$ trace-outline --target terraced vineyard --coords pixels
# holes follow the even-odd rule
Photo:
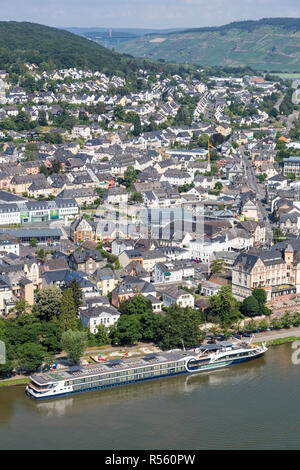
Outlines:
[[[148,35],[120,44],[117,51],[133,54],[135,56],[176,61],[180,63],[192,63],[204,65],[233,66],[250,66],[254,69],[277,72],[300,72],[300,19],[267,19],[265,20],[235,23],[217,28],[205,28],[173,33],[162,35]]]

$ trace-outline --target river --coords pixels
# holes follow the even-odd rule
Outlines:
[[[214,372],[165,379],[96,392],[89,392],[46,402],[35,402],[24,394],[24,386],[0,388],[0,449],[106,449],[110,450],[141,449],[300,449],[300,409],[299,405],[300,391],[300,365],[293,365],[291,361],[292,350],[290,344],[284,344],[270,348],[263,358]]]

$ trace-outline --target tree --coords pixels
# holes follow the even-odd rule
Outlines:
[[[265,305],[265,304],[267,301],[267,295],[264,289],[256,288],[252,291],[252,296],[256,299],[260,306]]]
[[[116,105],[114,109],[114,119],[120,121],[125,121],[126,119],[126,114],[123,106],[121,105]]]
[[[86,332],[80,331],[75,331],[69,330],[62,333],[61,346],[63,350],[67,353],[69,359],[71,359],[74,363],[78,363],[86,348],[88,343],[87,336]]]
[[[143,203],[143,197],[142,193],[138,192],[134,192],[131,196],[130,198],[130,202]]]
[[[63,331],[71,330],[76,329],[77,325],[77,317],[76,306],[73,295],[73,290],[70,288],[66,288],[63,292],[61,300],[61,310],[59,318],[59,324]]]
[[[97,345],[100,346],[105,345],[110,343],[110,339],[109,337],[108,330],[103,324],[99,324],[97,327],[97,332],[94,336]]]
[[[38,243],[37,239],[33,237],[33,238],[30,239],[30,246],[32,247],[36,247]]]
[[[216,295],[211,296],[209,302],[209,315],[211,319],[217,321],[224,327],[230,326],[238,320],[241,316],[236,299],[233,297],[232,290],[231,286],[227,285],[223,285]]]
[[[210,265],[210,270],[211,274],[216,274],[224,272],[225,268],[225,263],[224,259],[215,259],[217,260],[213,260]]]
[[[119,308],[119,312],[123,314],[130,315],[136,314],[141,315],[147,313],[152,313],[152,305],[150,300],[139,294],[139,295],[134,296],[132,299],[122,302]]]
[[[16,300],[13,309],[13,311],[17,317],[26,313],[30,310],[30,306],[28,302],[26,300],[22,299],[20,300]]]
[[[115,325],[111,329],[110,336],[113,343],[118,344],[132,344],[142,339],[141,324],[140,326],[139,316],[136,314],[129,315],[121,315],[119,319]]]
[[[74,278],[71,282],[68,287],[71,289],[77,314],[82,302],[82,290],[79,285],[75,278]]]
[[[134,167],[130,165],[128,167],[124,173],[124,183],[127,188],[130,188],[135,180],[136,180],[138,172],[134,169]]]
[[[241,310],[244,315],[252,317],[258,315],[260,312],[260,306],[256,298],[252,295],[244,299],[241,309]]]
[[[61,290],[57,286],[49,285],[38,291],[36,295],[35,313],[42,320],[50,321],[54,317],[58,317],[60,312],[62,296]]]
[[[203,340],[203,335],[199,327],[199,326],[204,320],[201,313],[199,311],[189,307],[183,308],[176,305],[169,307],[165,315],[157,326],[157,338],[159,345],[162,349],[180,348],[184,347],[188,348],[193,347],[199,344],[199,340]]]
[[[39,367],[41,366],[45,358],[46,352],[42,345],[37,343],[31,342],[27,342],[18,347],[17,353],[19,360],[19,365],[27,370],[27,372],[35,371]]]
[[[43,110],[39,111],[39,113],[38,122],[40,126],[47,126],[48,123],[47,120],[46,112]]]
[[[139,136],[142,132],[142,127],[139,115],[137,114],[135,114],[135,118],[134,116],[132,123],[133,121],[134,128],[132,132],[134,136]]]
[[[273,228],[273,243],[276,244],[281,242],[285,240],[286,240],[286,238],[281,230],[277,228]]]

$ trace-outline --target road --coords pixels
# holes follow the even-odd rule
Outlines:
[[[256,333],[254,336],[253,340],[254,342],[267,341],[278,339],[291,337],[295,337],[300,338],[300,327],[290,327],[292,328],[285,329],[268,331],[260,333]]]
[[[273,240],[273,235],[272,226],[270,222],[268,217],[268,213],[264,204],[262,201],[265,199],[265,190],[263,185],[258,182],[252,162],[245,154],[245,147],[241,145],[240,150],[242,157],[242,163],[244,168],[244,172],[247,179],[247,183],[250,189],[256,193],[258,211],[259,213],[259,220],[265,220],[267,225],[266,230],[266,236],[267,240]]]
[[[282,102],[284,98],[284,95],[281,91],[280,93],[280,97],[276,104],[274,105],[275,109],[279,112],[279,109]]]

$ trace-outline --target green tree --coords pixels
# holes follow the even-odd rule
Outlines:
[[[13,309],[13,311],[17,317],[29,312],[30,310],[30,306],[28,302],[26,300],[22,299],[20,300],[16,300]]]
[[[139,319],[139,315],[135,314],[129,315],[121,315],[119,319],[115,325],[111,328],[110,335],[112,342],[116,344],[133,344],[142,339],[142,334],[141,327]]]
[[[35,309],[34,310],[37,316],[42,320],[50,321],[54,317],[58,317],[60,312],[62,296],[61,290],[57,286],[49,285],[41,289],[37,292],[36,297]]]
[[[131,196],[130,198],[130,202],[143,203],[143,197],[142,193],[138,192],[134,192]]]
[[[31,372],[36,370],[37,368],[41,366],[45,358],[46,352],[42,345],[34,342],[27,342],[17,347],[17,352],[19,360],[19,366],[25,368],[27,372]]]
[[[63,350],[67,353],[69,359],[71,359],[74,363],[78,363],[81,357],[84,353],[88,343],[87,336],[86,332],[80,331],[75,331],[69,330],[62,333],[61,346]]]
[[[82,302],[82,290],[79,285],[75,278],[74,278],[69,285],[68,288],[71,289],[74,302],[75,304],[77,314],[78,312]]]
[[[157,327],[157,337],[159,345],[162,349],[181,348],[184,346],[186,348],[197,346],[203,338],[203,334],[199,328],[199,326],[204,320],[202,315],[199,311],[189,307],[183,308],[175,305],[168,308],[166,313]]]
[[[33,238],[30,239],[30,246],[32,247],[36,247],[38,243],[37,239],[33,237]]]
[[[138,114],[135,114],[135,116],[132,122],[134,126],[134,128],[132,132],[134,136],[139,136],[142,132],[142,127],[140,118]]]
[[[241,310],[244,315],[252,317],[255,316],[259,315],[260,311],[260,307],[259,303],[256,298],[252,295],[244,299],[241,309]]]
[[[73,295],[73,290],[70,288],[66,288],[63,292],[61,300],[61,310],[59,318],[59,324],[63,331],[71,330],[76,329],[78,324],[76,312],[76,306]]]
[[[232,290],[231,286],[227,285],[223,285],[216,295],[211,296],[209,302],[209,315],[211,319],[216,321],[220,323],[224,327],[229,327],[238,320],[241,316],[236,299],[233,297]]]
[[[130,188],[132,185],[136,180],[138,172],[134,169],[134,167],[130,165],[126,170],[124,173],[124,183],[127,188]]]
[[[265,305],[265,304],[267,301],[267,295],[264,289],[259,288],[255,288],[252,292],[252,296],[255,297],[258,302],[260,306]]]
[[[210,265],[210,270],[211,274],[216,274],[221,273],[225,271],[225,263],[224,259],[215,259],[217,260],[213,260]]]
[[[96,341],[96,344],[99,346],[105,345],[110,343],[110,339],[109,335],[108,330],[103,324],[99,324],[98,326],[97,324],[97,332],[94,336]]]
[[[146,298],[142,295],[137,295],[132,298],[132,299],[122,302],[119,308],[120,313],[128,315],[133,315],[131,314],[140,315],[147,313],[152,313],[152,305],[150,300]]]
[[[126,114],[123,106],[121,105],[116,105],[114,109],[114,119],[118,121],[125,121],[126,119]]]

